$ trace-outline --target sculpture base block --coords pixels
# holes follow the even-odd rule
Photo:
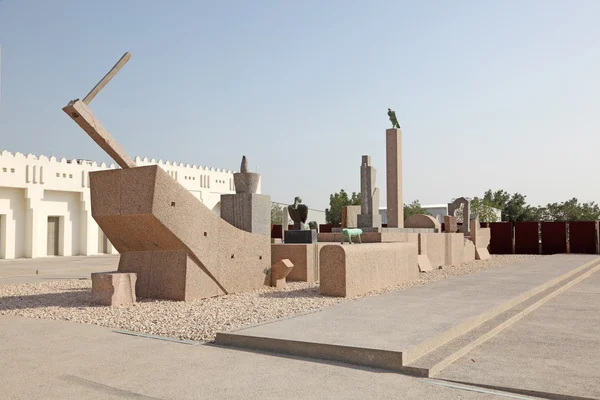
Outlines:
[[[319,258],[319,245],[316,243],[312,244],[275,244],[271,245],[271,259],[274,264],[283,259],[288,259],[293,263],[294,267],[287,277],[287,281],[293,281],[314,282],[319,279]]]
[[[237,194],[227,194],[221,195],[221,218],[237,228],[248,232],[255,233],[270,237],[270,217],[271,199],[269,195],[256,194],[250,193],[239,193]]]
[[[293,230],[291,231],[289,230],[284,232],[284,243],[317,243],[317,234],[316,230]]]

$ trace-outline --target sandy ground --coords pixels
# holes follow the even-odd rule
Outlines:
[[[286,289],[266,288],[256,291],[187,302],[179,302],[141,299],[133,305],[108,307],[95,305],[91,301],[91,281],[87,279],[73,279],[13,285],[0,287],[0,315],[11,315],[45,319],[64,320],[175,338],[206,342],[213,341],[217,332],[238,329],[246,326],[328,307],[344,302],[418,285],[484,270],[513,264],[526,259],[541,257],[536,255],[494,255],[490,260],[465,263],[459,266],[436,270],[422,274],[418,281],[373,292],[355,298],[340,298],[320,296],[318,283],[289,282]]]

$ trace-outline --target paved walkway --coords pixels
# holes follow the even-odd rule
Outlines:
[[[279,342],[277,351],[304,355],[323,354],[323,358],[341,360],[337,357],[342,351],[345,355],[355,350],[355,359],[368,361],[368,365],[384,366],[395,369],[402,356],[404,364],[428,351],[427,346],[444,340],[439,338],[463,323],[479,318],[483,313],[503,307],[508,301],[549,282],[585,264],[597,259],[596,255],[556,255],[551,257],[533,259],[509,266],[458,277],[342,304],[331,308],[238,330],[222,336],[217,336],[217,342],[251,348],[266,348],[262,345]],[[354,362],[348,356],[342,361]]]
[[[536,392],[550,398],[559,398],[600,399],[600,273],[596,273],[553,299],[517,323],[475,349],[442,372],[437,378],[501,388],[517,392]]]
[[[108,328],[65,322],[0,316],[0,398],[29,400],[42,399],[134,399],[141,400],[164,399],[301,399],[465,399],[505,399],[505,397],[468,391],[436,385],[430,381],[378,370],[358,368],[342,364],[329,364],[295,358],[285,358],[256,353],[225,349],[207,345],[187,345],[112,333]]]
[[[74,279],[85,278],[89,279],[92,272],[110,271],[118,269],[119,255],[103,255],[101,256],[52,257],[44,258],[5,260],[0,260],[0,285],[40,282],[51,280],[64,279]]]

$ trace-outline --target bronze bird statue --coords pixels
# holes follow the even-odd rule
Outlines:
[[[400,126],[396,117],[396,115],[394,111],[389,108],[388,107],[388,112],[387,114],[389,118],[392,123],[392,128],[396,128],[400,129]]]

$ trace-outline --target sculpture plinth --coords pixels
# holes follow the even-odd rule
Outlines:
[[[234,179],[236,194],[227,194],[221,195],[221,218],[239,229],[249,232],[256,233],[270,237],[270,217],[271,199],[269,195],[256,194],[260,178],[259,173],[252,173],[248,172],[248,163],[246,157],[243,155],[240,171],[239,173],[234,173]]]
[[[284,243],[288,244],[293,243],[317,243],[317,231],[312,229],[307,230],[290,230],[284,231]]]
[[[404,228],[404,220],[402,192],[402,131],[398,128],[391,128],[386,130],[386,172],[387,194],[387,226],[391,228]]]

